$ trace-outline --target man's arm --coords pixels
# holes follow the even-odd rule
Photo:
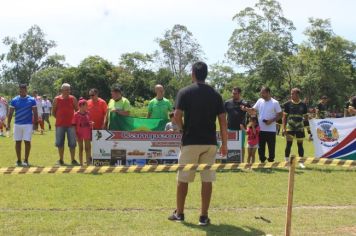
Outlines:
[[[105,129],[108,129],[108,125],[109,115],[109,110],[108,108],[104,119],[103,127],[101,128]]]
[[[56,118],[57,104],[57,99],[55,98],[52,105],[52,115]]]
[[[283,112],[282,123],[282,129],[284,133],[286,131],[287,117],[287,113]]]
[[[7,122],[7,128],[6,126],[7,130],[10,130],[10,127],[14,111],[14,107],[11,107],[10,105],[9,112]]]
[[[79,110],[78,103],[77,99],[73,96],[73,104],[75,111],[78,111]]]
[[[276,117],[272,119],[270,119],[265,122],[267,124],[265,125],[269,125],[276,121],[277,121],[282,118],[283,111],[282,113],[282,111],[277,113],[276,112]]]
[[[33,106],[32,109],[33,114],[34,118],[34,123],[37,124],[38,122],[38,115],[37,106]]]
[[[174,118],[178,127],[178,130],[181,131],[183,130],[183,111],[179,109],[176,109],[174,113]]]
[[[226,113],[222,113],[218,115],[218,119],[220,127],[220,134],[222,142],[220,149],[221,156],[226,156],[227,154],[227,141],[228,137],[227,130]]]

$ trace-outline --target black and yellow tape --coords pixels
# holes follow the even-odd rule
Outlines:
[[[333,159],[331,158],[301,158],[299,157],[297,158],[298,162],[303,163],[307,165],[310,164],[314,165],[333,166],[337,166],[349,168],[350,167],[356,167],[356,161],[352,160]]]
[[[79,166],[57,167],[16,167],[0,168],[0,174],[50,174],[83,173],[87,174],[120,173],[135,173],[158,172],[166,172],[187,171],[194,170],[198,171],[207,170],[229,170],[246,169],[279,168],[288,167],[288,162],[275,162],[273,163],[256,163],[252,164],[242,163],[215,164],[211,165],[205,164],[192,164],[182,165],[178,164],[172,165],[164,165],[126,166],[98,166],[100,167],[92,166],[85,166],[83,167]]]
[[[228,170],[247,169],[284,168],[289,166],[289,162],[275,162],[271,163],[256,163],[252,164],[242,163],[215,164],[211,165],[205,164],[192,164],[182,165],[178,164],[172,165],[160,165],[130,166],[115,166],[117,167],[109,166],[85,166],[49,167],[14,167],[0,168],[0,175],[34,174],[72,174],[76,173],[93,174],[116,173],[136,173],[159,172],[166,172],[187,171],[194,170],[198,171],[207,170]],[[346,167],[356,167],[356,161],[348,160],[329,159],[323,158],[298,158],[297,161],[301,163],[308,164],[324,165]]]

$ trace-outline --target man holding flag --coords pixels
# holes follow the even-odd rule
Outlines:
[[[120,119],[120,116],[129,116],[130,114],[131,107],[130,103],[128,99],[122,96],[122,90],[118,84],[114,84],[111,89],[111,94],[112,98],[110,100],[108,104],[107,114],[105,120],[105,126],[109,129],[113,129],[111,126],[115,123],[115,119]]]

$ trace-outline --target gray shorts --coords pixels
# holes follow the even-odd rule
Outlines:
[[[65,138],[65,134],[67,134],[68,143],[68,147],[71,148],[75,148],[76,146],[76,138],[75,127],[71,126],[72,127],[56,127],[56,137],[55,146],[59,148],[65,147],[64,146]]]

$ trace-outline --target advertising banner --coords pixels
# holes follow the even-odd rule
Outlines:
[[[98,166],[103,165],[134,165],[157,164],[168,164],[177,163],[180,152],[181,139],[182,135],[180,133],[172,132],[165,132],[161,131],[155,132],[114,131],[108,130],[93,130],[92,149],[93,164]],[[241,162],[241,133],[237,132],[228,132],[228,156],[222,158],[218,152],[217,154],[217,159],[229,162]],[[221,134],[217,131],[218,145],[220,145],[221,141],[219,135]]]

